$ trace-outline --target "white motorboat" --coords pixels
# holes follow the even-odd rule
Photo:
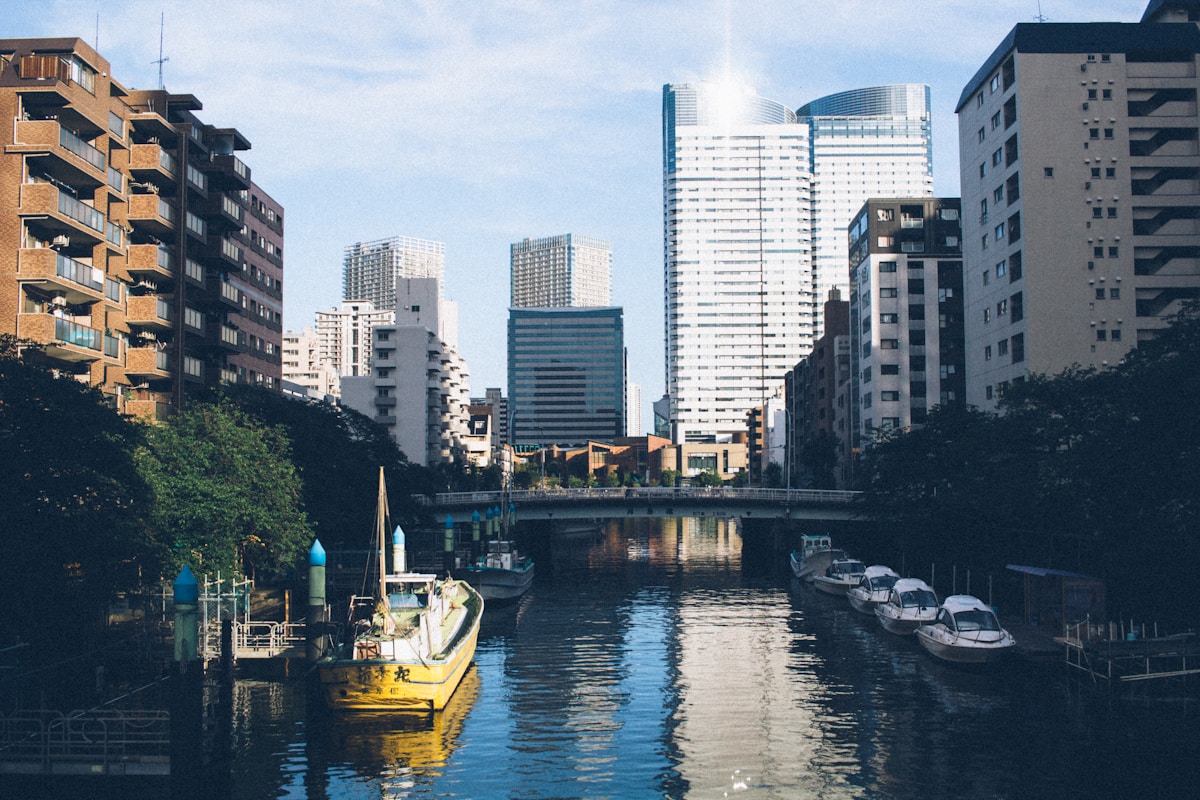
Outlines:
[[[916,632],[918,640],[925,649],[937,658],[950,662],[970,664],[982,664],[996,661],[1012,650],[1016,641],[1000,624],[993,610],[977,598],[967,595],[951,595],[944,600],[933,623],[917,627]]]
[[[816,589],[831,595],[844,596],[848,590],[858,584],[865,573],[866,567],[860,560],[849,558],[839,558],[834,560],[824,572],[813,575],[812,581]]]
[[[865,614],[873,614],[876,605],[887,601],[891,588],[899,578],[898,574],[888,567],[880,565],[868,566],[857,584],[846,591],[847,598],[854,609]]]
[[[912,578],[901,578],[894,583],[885,602],[877,604],[873,610],[882,627],[889,632],[903,635],[912,634],[918,626],[930,624],[936,619],[939,608],[939,604],[935,592],[923,580]]]
[[[517,600],[531,587],[535,571],[534,563],[530,557],[519,552],[512,541],[500,539],[488,540],[486,553],[470,565],[455,570],[455,576],[465,580],[478,591],[486,602]]]
[[[831,538],[827,535],[803,535],[800,549],[791,551],[789,559],[793,574],[799,579],[811,581],[814,575],[825,571],[836,558],[846,558],[845,552],[832,547]]]

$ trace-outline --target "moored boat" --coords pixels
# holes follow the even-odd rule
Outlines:
[[[925,649],[937,658],[951,662],[969,664],[982,664],[996,661],[1012,650],[1016,641],[1000,624],[993,610],[977,598],[967,595],[951,595],[943,601],[934,622],[916,628],[917,639]]]
[[[873,610],[881,626],[889,632],[903,635],[912,634],[919,626],[932,623],[937,617],[939,605],[935,592],[923,580],[912,578],[900,578],[893,585],[885,602],[877,604]]]
[[[867,567],[857,585],[847,590],[846,595],[852,607],[859,612],[866,614],[873,614],[876,605],[886,601],[892,587],[899,578],[898,574],[888,567],[880,565],[873,565]]]
[[[823,572],[813,575],[812,580],[814,586],[819,590],[831,595],[844,596],[850,588],[856,585],[865,573],[866,567],[861,561],[851,558],[836,558]]]
[[[510,601],[519,598],[531,587],[535,572],[534,563],[530,557],[519,552],[514,543],[508,540],[488,540],[486,553],[472,564],[456,570],[457,574],[478,591],[485,601]]]
[[[381,467],[376,514],[376,532],[378,579],[373,597],[353,597],[349,608],[352,614],[365,609],[367,613],[352,621],[347,633],[330,654],[317,663],[317,673],[326,704],[332,709],[355,711],[436,711],[444,708],[470,666],[475,651],[484,600],[467,582],[407,571],[403,534],[398,526],[393,533],[390,566],[386,547],[387,503]]]
[[[790,565],[794,576],[802,580],[812,580],[813,576],[826,570],[835,558],[846,558],[845,552],[832,547],[831,537],[824,535],[803,535],[800,549],[792,550],[789,557]]]

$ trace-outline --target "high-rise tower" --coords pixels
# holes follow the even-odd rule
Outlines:
[[[359,242],[345,247],[343,265],[343,301],[368,300],[379,310],[395,309],[398,279],[436,278],[440,286],[444,276],[445,245],[441,242],[398,236],[369,242]]]
[[[510,246],[511,280],[511,308],[587,307],[609,306],[611,302],[611,244],[595,237],[567,234],[536,239],[527,238]]]

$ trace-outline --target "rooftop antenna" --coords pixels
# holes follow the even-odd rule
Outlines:
[[[160,12],[160,38],[159,57],[155,62],[158,66],[159,90],[164,89],[163,76],[163,64],[170,59],[163,56],[163,33],[165,22],[165,12]]]
[[[1037,23],[1043,23],[1048,21],[1048,18],[1042,13],[1041,4],[1040,0],[1038,0],[1037,7],[1038,5],[1038,12],[1034,19]]]

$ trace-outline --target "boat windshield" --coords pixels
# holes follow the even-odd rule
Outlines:
[[[887,575],[877,576],[870,579],[870,588],[875,591],[890,590],[898,579],[897,576]]]
[[[979,609],[972,609],[957,612],[953,615],[956,628],[960,631],[999,631],[1000,627],[995,615],[990,611]]]
[[[938,604],[936,597],[933,592],[924,590],[916,590],[900,593],[901,605],[905,607],[921,607],[936,608]]]
[[[865,571],[865,567],[862,562],[854,561],[837,561],[831,567],[829,572],[833,575],[844,575],[861,574]]]

